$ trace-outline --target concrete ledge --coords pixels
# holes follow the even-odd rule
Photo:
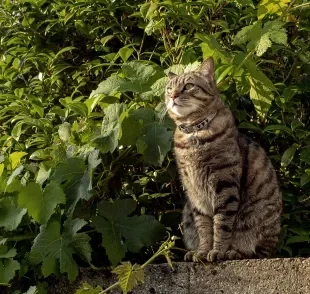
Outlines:
[[[232,261],[215,264],[208,264],[204,265],[191,263],[174,263],[174,271],[166,264],[151,265],[146,269],[145,276],[145,283],[135,288],[132,293],[139,294],[223,294],[297,294],[310,293],[310,259],[297,258],[293,259],[274,259],[254,260]],[[73,294],[83,280],[94,286],[100,285],[104,288],[115,282],[115,278],[105,269],[96,270],[82,269],[79,277],[76,282],[70,284],[65,280],[61,280],[55,281],[49,289],[49,294]],[[118,289],[115,291],[109,293],[123,293]]]

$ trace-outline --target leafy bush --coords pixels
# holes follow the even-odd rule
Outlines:
[[[309,126],[310,60],[309,44],[310,14],[308,1],[270,0],[199,1],[67,0],[5,0],[0,3],[0,140],[1,144],[0,167],[0,257],[3,265],[0,271],[0,283],[8,284],[15,280],[14,286],[25,291],[35,280],[39,292],[44,292],[44,279],[52,274],[66,274],[70,280],[75,280],[80,266],[118,264],[123,258],[142,263],[151,256],[168,231],[177,236],[181,235],[179,228],[183,197],[171,150],[174,125],[166,116],[162,98],[168,70],[179,73],[197,68],[204,57],[213,56],[216,62],[215,76],[223,99],[233,112],[240,131],[247,133],[263,145],[277,170],[283,193],[284,207],[282,233],[278,252],[279,256],[308,256],[310,251],[309,189],[310,185],[310,130]]]

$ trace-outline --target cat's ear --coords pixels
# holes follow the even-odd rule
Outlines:
[[[212,80],[214,79],[214,61],[212,57],[210,57],[208,58],[202,62],[202,63],[199,70],[201,73],[209,79]]]
[[[174,73],[169,71],[168,75],[169,79],[172,79],[178,75]]]

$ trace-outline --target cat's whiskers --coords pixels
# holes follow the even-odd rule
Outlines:
[[[159,124],[163,124],[164,122],[165,117],[168,111],[168,110],[166,107],[161,110],[160,111],[158,115],[159,119]]]

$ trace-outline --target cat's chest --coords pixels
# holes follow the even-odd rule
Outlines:
[[[189,200],[195,208],[199,210],[203,213],[208,215],[212,215],[213,207],[213,191],[209,181],[210,173],[210,168],[206,165],[204,161],[199,160],[199,155],[197,150],[194,149],[178,155],[177,154],[177,158],[179,163],[179,169],[184,187]]]

